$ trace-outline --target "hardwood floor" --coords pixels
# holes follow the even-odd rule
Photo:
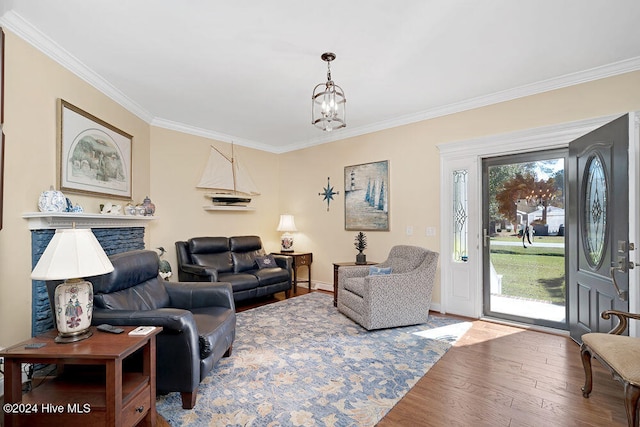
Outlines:
[[[583,398],[580,389],[584,382],[584,374],[578,345],[568,337],[539,332],[483,321],[473,321],[472,327],[380,422],[378,427],[409,426],[610,426],[626,426],[627,422],[623,402],[623,389],[597,361],[593,362],[594,388],[589,399]]]
[[[437,427],[464,426],[554,427],[559,426],[627,426],[622,385],[612,379],[607,371],[594,361],[594,388],[589,399],[583,398],[580,389],[584,382],[584,374],[578,347],[569,337],[534,331],[477,320],[470,329],[379,423],[378,427],[433,426]],[[236,310],[241,311],[285,298],[278,297],[239,306]],[[298,287],[298,296],[308,292]],[[168,426],[163,419],[158,425]]]

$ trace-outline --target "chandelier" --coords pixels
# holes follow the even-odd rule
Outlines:
[[[343,90],[332,81],[331,75],[330,64],[336,57],[335,53],[327,52],[321,55],[321,59],[327,62],[327,82],[318,84],[314,89],[312,97],[312,124],[322,130],[329,131],[342,128],[346,126],[346,99]]]

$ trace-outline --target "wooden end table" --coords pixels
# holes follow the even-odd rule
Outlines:
[[[308,283],[308,289],[311,290],[311,266],[313,259],[312,253],[286,252],[277,252],[277,254],[291,256],[293,259],[292,263],[293,281],[293,288],[294,292],[297,292],[297,286],[298,282],[297,269],[302,266],[306,266],[308,269],[308,280],[303,280],[299,282],[304,283]]]
[[[379,263],[377,262],[372,262],[368,261],[364,264],[357,264],[354,262],[341,262],[333,263],[334,268],[333,285],[334,292],[333,293],[333,304],[335,308],[337,306],[338,294],[338,271],[340,267],[347,266],[351,266],[374,265]]]
[[[64,344],[55,343],[54,339],[57,334],[54,330],[15,345],[0,352],[5,361],[4,388],[4,427],[19,426],[57,425],[72,426],[133,426],[138,425],[155,426],[157,418],[155,405],[156,397],[156,336],[163,328],[158,327],[146,336],[129,336],[129,332],[136,327],[125,327],[123,333],[115,334],[98,331],[93,327],[93,335],[85,340]],[[57,364],[57,377],[47,377],[28,393],[22,395],[21,368],[22,363],[43,364]],[[123,372],[123,360],[141,348],[143,359],[141,372]],[[64,365],[97,365],[84,375],[65,373]],[[24,348],[35,343],[45,343],[41,348]],[[74,371],[68,366],[67,371]]]

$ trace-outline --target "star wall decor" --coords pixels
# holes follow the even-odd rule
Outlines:
[[[317,194],[320,196],[324,196],[323,201],[326,200],[327,202],[327,211],[329,211],[330,203],[333,199],[334,194],[335,195],[339,195],[339,192],[334,192],[333,188],[330,184],[330,177],[328,177],[327,180],[327,185],[324,189],[323,187],[323,192]]]

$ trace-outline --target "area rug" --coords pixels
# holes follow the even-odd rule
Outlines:
[[[451,330],[451,325],[465,322],[431,316],[428,324],[375,331],[367,331],[337,311],[330,295],[315,292],[238,313],[236,336],[232,357],[222,359],[200,386],[194,410],[183,410],[179,393],[172,393],[157,399],[157,411],[172,426],[374,426],[442,356],[465,329],[458,326]],[[445,333],[427,333],[449,325]],[[418,334],[427,334],[430,338]]]

